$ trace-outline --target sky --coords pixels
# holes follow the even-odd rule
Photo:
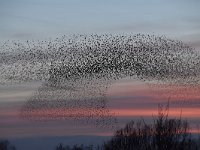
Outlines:
[[[154,0],[150,1],[144,0],[127,0],[123,1],[119,0],[103,0],[99,1],[95,0],[21,0],[0,0],[0,41],[4,41],[13,39],[18,40],[36,39],[55,38],[65,34],[66,35],[72,34],[107,33],[140,33],[161,35],[165,35],[171,38],[185,41],[191,44],[195,47],[199,47],[200,27],[200,18],[199,16],[200,12],[199,8],[200,2],[197,0]]]
[[[147,0],[82,0],[0,0],[0,43],[10,40],[24,41],[27,40],[41,40],[50,38],[54,39],[63,35],[80,34],[89,34],[93,33],[102,34],[125,34],[130,33],[135,34],[139,33],[159,35],[164,35],[170,38],[183,41],[200,51],[200,0]],[[113,131],[107,130],[99,130],[86,126],[73,126],[67,121],[45,122],[32,122],[25,120],[21,120],[18,116],[20,108],[29,96],[39,87],[41,83],[26,83],[28,84],[10,85],[11,86],[0,85],[0,137],[27,137],[50,136],[88,135],[111,135]],[[110,99],[109,104],[111,110],[115,112],[120,121],[120,126],[124,126],[130,119],[144,117],[148,119],[152,117],[152,114],[157,114],[157,107],[158,103],[166,102],[168,94],[160,98],[159,88],[154,89],[155,94],[152,94],[152,88],[145,83],[130,79],[124,79],[115,83],[108,88],[107,96]],[[171,110],[172,116],[180,116],[181,109],[184,117],[189,117],[194,126],[198,121],[200,115],[198,97],[193,92],[199,92],[195,89],[189,88],[188,96],[183,98],[191,101],[180,105],[180,103],[173,103]],[[181,96],[184,92],[179,94]]]

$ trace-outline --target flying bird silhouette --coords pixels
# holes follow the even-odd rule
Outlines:
[[[107,106],[106,89],[114,82],[125,77],[136,78],[145,82],[154,82],[158,84],[174,84],[188,86],[186,85],[198,86],[200,79],[199,77],[200,73],[200,55],[194,49],[179,41],[169,39],[163,36],[147,35],[140,34],[132,35],[100,35],[95,34],[91,35],[75,35],[70,37],[66,36],[53,40],[41,41],[30,41],[22,42],[10,41],[6,42],[1,46],[0,55],[0,83],[2,84],[38,81],[42,82],[41,86],[36,90],[32,96],[28,98],[21,110],[21,115],[23,118],[37,120],[73,119],[103,127],[112,127],[117,121],[114,113],[111,112]]]

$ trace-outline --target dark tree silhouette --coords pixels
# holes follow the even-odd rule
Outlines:
[[[7,140],[0,140],[0,150],[16,150],[15,146],[11,145],[9,141]]]
[[[65,146],[65,148],[61,142],[56,148],[56,150],[70,150],[70,147],[69,146]]]
[[[97,150],[101,148],[99,147],[95,148],[93,145],[85,146],[83,144],[79,146],[80,145],[74,145],[71,147],[67,145],[68,146],[63,146],[63,145],[61,142],[56,148],[56,150],[93,150],[97,149]]]
[[[191,134],[189,132],[189,126],[187,121],[186,120],[182,120],[181,116],[177,119],[171,119],[168,117],[169,105],[165,106],[167,107],[159,106],[158,113],[158,115],[154,120],[152,124],[146,124],[144,120],[142,119],[136,122],[132,121],[125,126],[125,128],[123,128],[117,131],[112,139],[103,145],[103,149],[106,150],[197,150],[199,149],[196,142],[191,138]]]

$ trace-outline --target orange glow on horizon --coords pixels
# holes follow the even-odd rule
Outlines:
[[[117,115],[115,116],[124,117],[129,117],[134,116],[132,117],[139,116],[149,116],[156,115],[158,114],[158,110],[156,109],[111,109],[111,112],[113,112]],[[198,108],[183,108],[182,110],[180,109],[174,108],[170,108],[168,113],[169,115],[169,117],[178,117],[182,116],[184,119],[185,117],[188,118],[199,117],[200,115],[200,109]]]

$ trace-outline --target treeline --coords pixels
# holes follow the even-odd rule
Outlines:
[[[125,127],[116,131],[111,139],[100,146],[95,146],[91,145],[87,146],[81,145],[68,146],[61,143],[56,146],[54,150],[200,150],[200,139],[194,139],[189,131],[189,123],[181,118],[182,117],[171,119],[168,116],[169,108],[168,106],[164,107],[159,107],[158,116],[153,118],[153,124],[147,124],[144,119],[135,122],[133,121],[129,122]],[[0,141],[0,150],[16,150],[14,146],[13,146],[7,141]]]
[[[144,119],[139,120],[136,122],[132,121],[127,124],[124,128],[117,130],[112,138],[101,146],[97,147],[98,148],[92,147],[83,147],[85,146],[74,147],[66,149],[64,147],[60,149],[57,146],[57,150],[200,150],[200,139],[194,139],[189,131],[189,124],[187,120],[183,120],[181,117],[177,118],[170,119],[168,116],[169,109],[169,105],[165,106],[167,107],[159,106],[158,113],[157,117],[153,118],[153,124],[147,124]]]
[[[200,150],[200,145],[199,140],[195,140],[189,132],[189,124],[187,120],[183,120],[180,115],[180,118],[171,119],[168,117],[169,107],[165,107],[167,108],[159,107],[158,115],[157,117],[153,119],[153,123],[152,124],[148,124],[142,119],[136,122],[132,121],[129,123],[123,128],[117,131],[110,141],[109,141],[103,145],[103,150]]]
[[[102,150],[102,147],[100,146],[88,145],[90,146],[84,146],[83,144],[81,145],[77,145],[71,146],[71,147],[67,145],[65,147],[61,142],[56,148],[55,150]]]
[[[16,150],[16,147],[13,145],[7,140],[0,140],[0,150]]]

